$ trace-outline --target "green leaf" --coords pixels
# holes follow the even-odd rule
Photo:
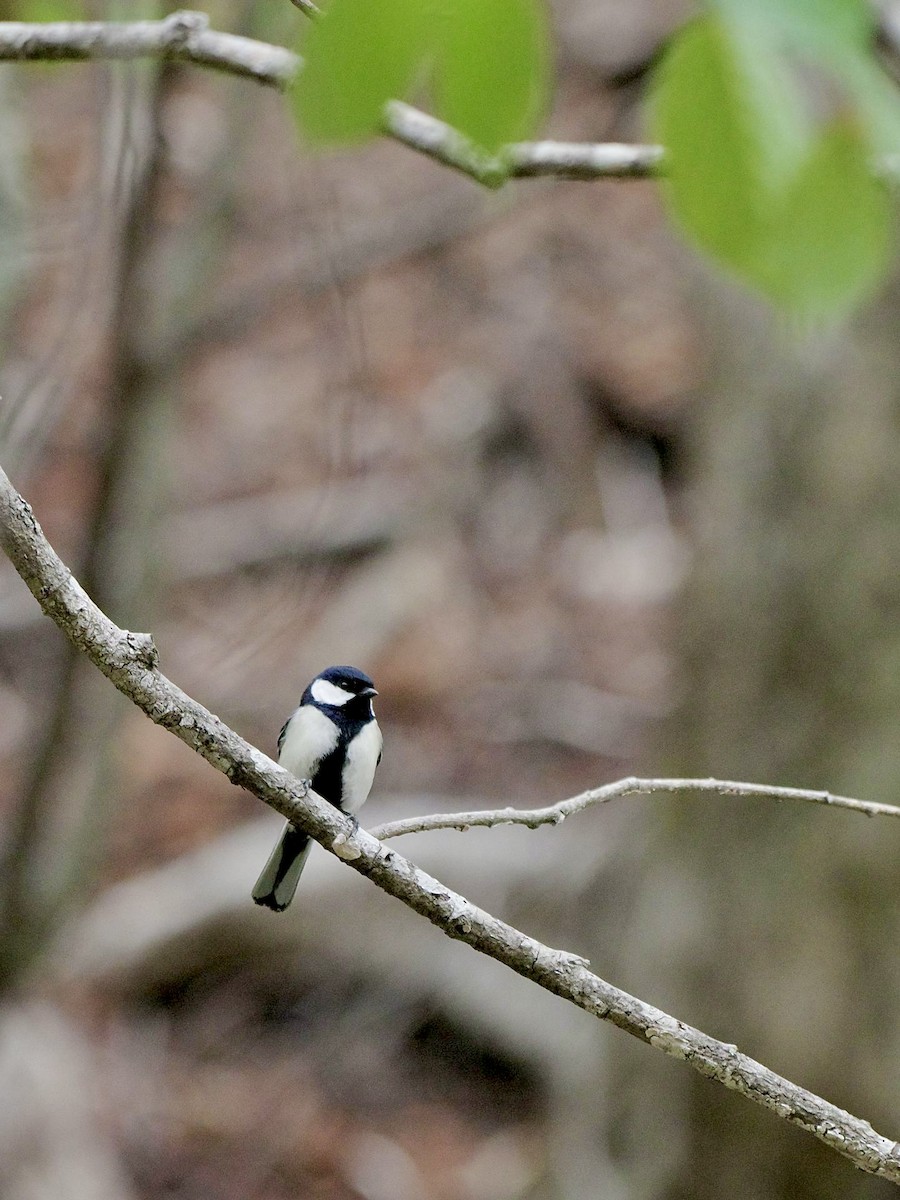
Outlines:
[[[787,52],[824,70],[838,82],[868,129],[875,152],[897,154],[900,150],[900,91],[875,60],[872,50],[876,29],[874,6],[867,0],[709,0],[733,33],[739,30],[754,44],[757,58],[770,57]]]
[[[896,156],[900,151],[900,92],[895,82],[890,79],[870,55],[860,54],[847,55],[838,66],[838,73],[855,105],[858,114],[865,126],[873,153],[884,156]]]
[[[870,0],[710,0],[710,6],[718,11],[729,24],[751,26],[760,34],[766,30],[770,40],[774,38],[803,54],[840,58],[869,48],[875,32],[875,15]]]
[[[436,29],[435,60],[433,86],[436,114],[490,154],[495,154],[503,145],[532,135],[547,103],[549,66],[548,59],[548,37],[542,0],[444,0]]]
[[[76,21],[84,19],[84,4],[78,0],[21,0],[11,6],[14,12],[13,19],[29,23],[43,23]]]
[[[666,147],[669,169],[662,185],[675,217],[695,242],[746,276],[753,277],[760,245],[765,241],[772,199],[782,190],[810,141],[809,127],[789,80],[776,59],[761,59],[717,18],[705,18],[688,25],[671,44],[656,73],[651,98],[654,135]]]
[[[741,29],[747,39],[755,44],[757,57],[771,57],[788,52],[824,70],[839,84],[869,130],[873,148],[879,153],[897,154],[900,150],[900,91],[875,60],[872,50],[876,29],[874,6],[867,0],[709,0],[733,33]]]
[[[359,141],[380,131],[384,104],[393,97],[401,97],[410,89],[429,45],[426,6],[421,0],[333,0],[321,17],[310,23],[302,49],[306,62],[292,90],[294,112],[302,129],[313,142],[324,143]]]
[[[842,123],[827,130],[798,173],[771,228],[765,269],[767,294],[796,317],[813,321],[842,316],[872,292],[885,272],[890,239],[891,209],[886,189],[871,175],[866,141],[857,130]]]
[[[870,158],[875,118],[884,145],[894,136],[898,100],[883,87],[883,78],[858,49],[846,53],[844,79],[853,71],[853,93],[868,97],[869,110],[854,120],[841,120],[816,135],[782,56],[768,34],[745,23],[706,17],[683,30],[660,65],[653,92],[655,132],[666,147],[671,171],[662,186],[674,215],[691,239],[797,319],[812,321],[842,315],[873,289],[884,269],[889,238],[890,211],[887,193],[874,175]]]

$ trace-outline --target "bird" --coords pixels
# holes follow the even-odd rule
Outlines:
[[[284,724],[277,739],[278,763],[301,780],[308,780],[313,790],[341,811],[354,818],[367,799],[382,752],[383,738],[373,711],[373,700],[378,694],[370,677],[352,666],[331,666],[320,672],[307,686],[297,707]],[[311,839],[289,821],[251,892],[255,903],[277,912],[283,911],[292,901],[311,847]]]

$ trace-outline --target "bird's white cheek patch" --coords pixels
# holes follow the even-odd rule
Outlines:
[[[316,702],[333,706],[342,706],[354,697],[352,693],[324,679],[316,679],[312,686],[312,696]]]

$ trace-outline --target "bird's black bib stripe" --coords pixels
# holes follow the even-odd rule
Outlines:
[[[315,792],[334,806],[340,809],[342,793],[342,771],[345,758],[345,747],[340,744],[320,762],[311,782],[312,787]]]
[[[343,779],[342,775],[346,757],[346,746],[362,729],[367,722],[352,714],[348,714],[338,711],[331,717],[340,730],[341,736],[335,748],[319,762],[311,782],[313,790],[333,805],[342,810]]]

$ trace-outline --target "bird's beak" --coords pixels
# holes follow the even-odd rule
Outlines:
[[[358,694],[363,697],[374,697],[379,694],[377,690],[373,687],[367,687]]]

